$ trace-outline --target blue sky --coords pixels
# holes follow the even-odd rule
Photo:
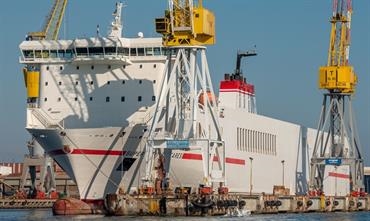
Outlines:
[[[259,55],[244,61],[242,67],[249,82],[254,84],[256,88],[258,111],[261,114],[315,128],[317,124],[324,91],[317,89],[317,76],[318,66],[326,64],[330,30],[331,0],[285,0],[281,1],[261,0],[230,0],[226,1],[204,0],[204,5],[216,14],[216,45],[209,47],[207,54],[214,85],[218,85],[224,74],[234,69],[237,49],[252,49],[256,45]],[[0,161],[21,161],[27,150],[25,144],[29,136],[25,130],[25,91],[21,66],[18,62],[19,51],[18,46],[28,32],[40,30],[51,5],[51,0],[39,0],[35,1],[23,0],[8,1],[2,1],[0,9],[0,79]],[[370,166],[370,0],[354,0],[354,10],[352,26],[352,40],[350,62],[354,67],[359,79],[353,105],[366,164]],[[98,23],[102,34],[107,32],[107,27],[111,20],[111,14],[114,8],[115,0],[94,1],[84,0],[70,0],[67,10],[64,24],[60,33],[62,38],[72,38],[94,36]],[[123,15],[124,33],[127,37],[134,37],[139,32],[143,32],[145,36],[158,36],[154,30],[154,18],[162,16],[167,4],[167,0],[127,0]]]

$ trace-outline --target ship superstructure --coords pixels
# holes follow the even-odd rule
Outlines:
[[[20,62],[25,65],[25,77],[28,94],[27,105],[27,123],[26,128],[36,140],[77,183],[81,199],[86,200],[102,200],[107,193],[115,192],[119,189],[131,193],[140,191],[140,187],[147,182],[150,157],[146,144],[150,141],[158,141],[153,134],[162,134],[164,144],[166,133],[153,126],[152,122],[161,124],[160,119],[156,122],[153,118],[163,119],[165,114],[158,114],[158,107],[165,111],[163,104],[182,99],[171,97],[177,94],[163,90],[164,81],[171,82],[170,78],[165,78],[170,63],[175,65],[179,55],[192,58],[188,50],[175,50],[177,53],[162,45],[162,38],[145,38],[141,36],[134,38],[121,37],[120,11],[123,5],[117,4],[111,33],[106,37],[97,37],[69,40],[30,40],[20,43],[21,55]],[[218,97],[210,88],[188,92],[193,95],[188,103],[183,100],[171,109],[173,116],[166,116],[167,120],[183,114],[191,114],[201,121],[205,119],[205,109],[208,105],[214,112],[209,116],[215,123],[210,127],[211,120],[202,125],[189,122],[188,133],[201,132],[218,139],[212,142],[222,145],[219,153],[213,152],[208,156],[204,149],[185,142],[165,143],[176,147],[162,153],[167,159],[164,166],[170,186],[197,187],[201,183],[211,184],[204,179],[213,178],[229,188],[229,192],[272,193],[274,185],[282,185],[290,189],[291,193],[303,194],[307,192],[308,164],[314,144],[315,130],[291,123],[263,116],[257,115],[254,86],[248,83],[240,72],[225,76],[220,85]],[[325,171],[326,175],[339,178],[335,192],[342,196],[348,193],[348,173],[341,171]],[[167,131],[177,135],[176,141],[180,141],[179,131],[185,128],[181,128],[178,123],[185,119],[180,116]],[[177,111],[181,104],[191,104],[198,107],[197,112]],[[203,169],[211,167],[220,169],[207,171]],[[150,163],[156,168],[157,158]],[[187,65],[177,67],[181,71]]]

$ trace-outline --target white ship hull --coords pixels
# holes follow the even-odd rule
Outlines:
[[[231,192],[249,193],[252,184],[252,193],[272,193],[274,185],[285,185],[292,194],[306,194],[308,189],[308,167],[316,133],[314,129],[307,129],[298,125],[250,113],[225,109],[225,117],[220,120],[225,137],[226,163],[226,185]],[[116,192],[120,187],[127,192],[135,192],[142,185],[142,181],[145,171],[144,145],[139,137],[143,135],[144,126],[137,126],[123,136],[120,127],[85,129],[64,129],[66,136],[60,136],[60,130],[54,129],[28,129],[45,149],[77,183],[81,199],[90,200],[100,200],[108,193]],[[174,186],[182,186],[197,187],[203,179],[202,151],[181,151],[177,150],[171,152],[170,171],[170,183]],[[252,131],[268,134],[276,134],[276,149],[261,148],[257,146],[240,145],[238,151],[237,138],[237,128],[247,128]],[[348,168],[337,168],[335,173],[333,168],[329,177],[329,170],[326,182],[337,186],[330,186],[326,189],[326,193],[331,194],[344,195],[348,193]],[[253,162],[248,158],[253,157]],[[280,162],[284,159],[284,165]]]

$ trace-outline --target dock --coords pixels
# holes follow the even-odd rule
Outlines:
[[[205,195],[195,194],[183,195],[149,196],[141,195],[133,196],[129,195],[109,194],[106,198],[105,202],[107,206],[107,215],[126,216],[164,215],[171,216],[219,216],[223,215],[240,216],[252,214],[291,213],[328,212],[345,212],[370,211],[370,196],[361,197],[347,196],[289,196],[257,195],[227,194]]]
[[[45,208],[51,208],[56,200],[57,199],[0,199],[0,209],[26,209]]]

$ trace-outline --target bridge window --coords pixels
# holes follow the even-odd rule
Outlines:
[[[89,50],[89,55],[102,55],[104,54],[103,49],[102,47],[91,47],[87,50]]]
[[[152,96],[152,101],[156,101],[156,97],[154,96]]]
[[[87,56],[88,53],[87,48],[76,48],[77,57],[78,56]]]
[[[145,48],[139,48],[137,49],[138,55],[139,56],[145,56],[144,49]]]
[[[138,96],[138,101],[141,102],[142,100],[142,96]]]
[[[157,55],[161,55],[161,48],[160,47],[156,47],[152,49],[154,50],[153,51],[154,55],[159,56]]]
[[[65,51],[63,50],[58,50],[59,59],[60,58],[64,58],[65,56]]]
[[[121,96],[121,102],[125,102],[125,96]]]
[[[69,49],[67,49],[65,53],[65,58],[73,58],[74,57],[74,53],[73,50]]]
[[[129,56],[129,48],[119,47],[118,50],[118,54],[120,55]]]
[[[24,50],[23,53],[25,58],[33,58],[34,57],[34,53],[33,50]]]
[[[153,56],[153,48],[145,48],[146,52],[146,55],[149,56]]]
[[[50,50],[50,58],[57,58],[58,56],[57,50]]]
[[[108,55],[115,55],[116,53],[116,47],[106,47],[105,50],[105,54]]]
[[[36,50],[35,53],[35,57],[38,58],[42,58],[42,55],[41,50]]]
[[[92,101],[93,101],[93,97],[89,97],[89,100]]]
[[[106,102],[110,102],[110,97],[106,97]]]
[[[136,48],[130,48],[130,56],[137,56],[137,52]]]

